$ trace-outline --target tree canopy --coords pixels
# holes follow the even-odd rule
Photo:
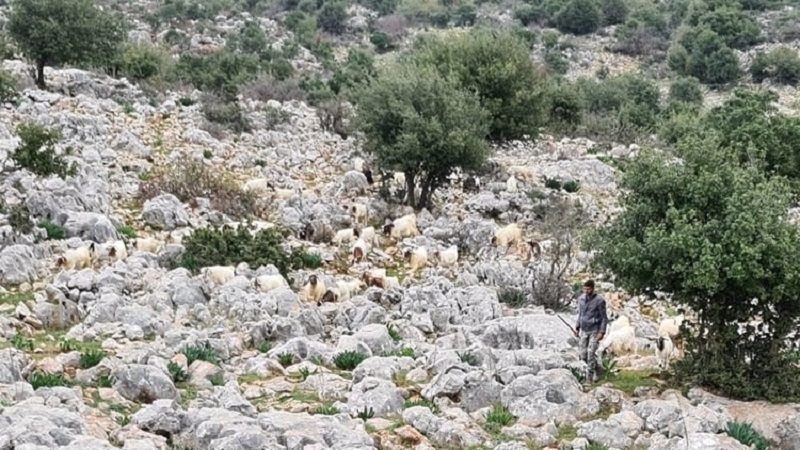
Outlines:
[[[63,64],[94,64],[101,65],[109,63],[120,50],[120,44],[125,40],[125,27],[121,18],[96,8],[91,0],[15,0],[12,4],[7,29],[21,51],[36,64],[37,71],[36,82],[41,87],[45,86],[44,69],[46,65],[57,66]]]

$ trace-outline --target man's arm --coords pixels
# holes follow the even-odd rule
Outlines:
[[[582,311],[582,301],[583,295],[582,295],[578,297],[578,315],[576,320],[575,329],[577,332],[580,328],[580,326]]]
[[[600,300],[600,308],[599,308],[601,316],[601,320],[599,330],[601,336],[604,336],[608,325],[608,318],[605,299],[601,297]]]

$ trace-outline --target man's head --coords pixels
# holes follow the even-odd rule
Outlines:
[[[583,285],[583,292],[587,295],[592,295],[594,291],[595,285],[594,280],[588,279],[590,280],[585,281]]]

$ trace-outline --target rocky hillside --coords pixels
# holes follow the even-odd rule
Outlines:
[[[1,82],[15,86],[0,110],[0,444],[0,449],[340,449],[746,449],[732,426],[748,423],[769,442],[749,441],[757,448],[800,449],[800,405],[731,400],[698,387],[674,384],[654,353],[660,322],[679,313],[664,294],[631,295],[589,266],[594,254],[580,244],[584,231],[606,224],[620,213],[619,181],[629,159],[660,141],[660,121],[631,133],[627,123],[607,128],[601,114],[622,115],[623,109],[588,113],[568,132],[548,122],[525,138],[491,142],[491,154],[480,170],[454,174],[435,194],[432,208],[417,210],[401,204],[406,186],[365,149],[354,119],[356,85],[412,47],[415,37],[430,32],[445,35],[479,24],[531,33],[530,58],[567,89],[642,70],[666,104],[672,82],[665,53],[674,35],[622,20],[579,35],[557,30],[536,15],[551,10],[553,2],[458,4],[431,2],[239,2],[221,1],[95,2],[124,16],[129,28],[121,62],[44,68],[46,88],[36,88],[25,53],[4,36]],[[586,278],[596,278],[612,318],[627,315],[635,331],[634,351],[614,351],[598,384],[589,382],[568,324],[576,321],[575,299]],[[742,67],[782,42],[794,49],[793,9],[789,6],[756,12],[760,41],[732,49]],[[19,151],[36,141],[65,166],[46,176],[20,163]],[[775,83],[777,111],[795,115],[795,87],[766,76],[764,84]],[[726,102],[733,89],[712,90],[707,83],[700,89],[706,109]],[[383,226],[413,213],[417,226],[405,237]],[[507,245],[492,238],[511,223],[523,231]],[[636,43],[650,50],[622,52],[618,46]],[[12,7],[0,1],[0,16],[10,17]],[[744,75],[739,85],[754,87],[752,75]],[[210,61],[226,51],[227,63]],[[376,237],[364,238],[368,226]]]

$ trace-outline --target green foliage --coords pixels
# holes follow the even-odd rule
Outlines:
[[[694,76],[704,83],[713,84],[722,84],[734,81],[741,75],[738,59],[734,53],[725,43],[722,37],[708,28],[697,27],[685,31],[671,47],[668,58],[669,67],[681,74]]]
[[[342,370],[352,371],[362,362],[367,358],[367,355],[363,353],[355,351],[345,351],[336,355],[334,359],[334,363],[336,367]]]
[[[209,96],[205,98],[202,107],[202,111],[205,118],[210,122],[219,124],[236,133],[250,132],[252,128],[249,121],[242,110],[238,101],[233,100],[229,101]]]
[[[374,417],[374,412],[373,408],[369,407],[368,409],[365,405],[364,409],[358,412],[357,416],[364,421],[365,421]]]
[[[455,79],[462,90],[477,93],[482,107],[490,114],[491,121],[489,135],[492,140],[522,139],[525,135],[536,136],[538,129],[545,122],[544,107],[545,76],[541,69],[534,65],[529,56],[528,46],[514,32],[492,30],[481,28],[445,38],[434,36],[428,36],[418,41],[411,58],[420,64],[435,67],[443,76]],[[480,124],[480,120],[474,120],[475,124]],[[497,48],[505,49],[498,53]]]
[[[655,2],[639,3],[636,8],[632,11],[626,21],[617,28],[615,32],[617,43],[614,47],[616,51],[630,55],[643,56],[654,59],[660,59],[668,47],[671,29],[664,13]]]
[[[506,407],[500,404],[495,404],[490,412],[488,413],[484,427],[491,433],[497,433],[503,427],[512,425],[516,419],[514,415],[510,413]]]
[[[216,350],[209,346],[210,345],[206,342],[200,345],[189,345],[183,348],[181,351],[187,358],[187,365],[190,366],[194,361],[199,360],[206,361],[214,364],[218,364],[218,358]]]
[[[10,340],[10,342],[14,348],[25,351],[33,351],[34,347],[34,343],[33,340],[26,338],[22,335],[17,332]]]
[[[59,348],[60,352],[64,353],[78,350],[80,347],[79,342],[74,339],[62,338],[59,342]]]
[[[169,60],[167,55],[160,49],[151,45],[130,45],[122,53],[121,69],[122,73],[136,80],[140,80],[149,79],[164,74]]]
[[[80,354],[79,363],[79,367],[82,369],[88,369],[96,366],[107,356],[106,352],[99,349],[89,349],[84,352]]]
[[[715,8],[697,18],[695,25],[707,27],[724,39],[726,45],[732,48],[744,49],[759,42],[760,30],[758,25],[751,15],[742,11],[737,7],[728,5]],[[694,18],[690,17],[688,20],[692,22]]]
[[[431,410],[432,412],[436,413],[438,412],[438,408],[433,401],[421,397],[411,400],[405,400],[404,405],[405,409],[413,407],[420,406],[425,407]]]
[[[757,450],[768,450],[770,447],[768,442],[761,433],[754,429],[752,425],[748,423],[744,423],[733,421],[728,421],[726,431],[728,435],[747,447]]]
[[[546,188],[556,190],[560,190],[562,187],[562,182],[556,178],[552,178],[546,177],[545,180],[544,184]]]
[[[315,18],[301,11],[294,11],[286,15],[284,20],[284,24],[288,29],[292,31],[300,42],[306,43],[311,41],[315,35],[317,26],[317,23]]]
[[[603,357],[601,361],[602,371],[602,377],[603,381],[610,381],[616,376],[618,371],[617,366],[617,361],[612,358],[607,358]]]
[[[692,104],[703,104],[703,93],[699,82],[696,78],[690,77],[682,77],[677,79],[670,85],[669,96],[668,100],[670,104],[674,104],[678,102]]]
[[[389,326],[388,329],[388,333],[394,342],[399,342],[402,340],[402,336],[400,334],[394,326]]]
[[[238,33],[228,39],[226,44],[230,50],[251,54],[258,55],[267,49],[268,45],[267,37],[261,26],[256,22],[248,21],[239,29]]]
[[[362,0],[358,1],[365,6],[376,11],[381,15],[388,15],[393,13],[397,6],[399,0]]]
[[[459,357],[461,361],[469,365],[470,366],[475,366],[478,364],[478,360],[476,356],[472,353],[469,351],[466,351],[462,352],[456,352]]]
[[[220,386],[224,385],[225,381],[224,380],[224,375],[222,372],[218,372],[209,377],[209,381],[212,385],[213,386]]]
[[[125,414],[118,416],[115,418],[115,422],[121,427],[124,427],[130,424],[131,419],[129,415]]]
[[[111,379],[113,378],[108,375],[104,374],[98,377],[97,386],[103,388],[111,388],[113,384],[113,380]]]
[[[502,290],[498,293],[499,301],[507,305],[512,308],[516,308],[524,306],[527,302],[527,300],[525,292],[519,289],[508,288]]]
[[[309,368],[305,367],[301,367],[298,372],[300,376],[302,381],[304,381],[310,376],[311,372]]]
[[[45,82],[43,69],[45,65],[84,64],[105,65],[112,61],[125,37],[125,27],[121,18],[97,8],[92,0],[14,0],[6,29],[24,55],[37,63],[37,84],[43,88]]]
[[[542,23],[546,18],[546,13],[540,6],[536,5],[523,3],[515,7],[513,11],[514,18],[520,21],[525,26],[535,23]]]
[[[256,348],[260,353],[264,353],[265,354],[269,352],[272,348],[272,343],[266,340],[259,343]]]
[[[754,81],[759,83],[768,78],[775,80],[777,82],[791,85],[795,85],[800,79],[800,57],[796,51],[788,47],[779,47],[767,53],[758,52],[752,62],[750,68],[750,72]]]
[[[11,159],[19,166],[28,170],[36,175],[43,176],[57,175],[63,179],[74,174],[76,170],[75,165],[69,165],[62,155],[57,155],[54,146],[61,138],[60,131],[46,128],[33,122],[19,124],[16,130],[21,142],[11,155]]]
[[[576,180],[569,180],[565,182],[564,182],[562,188],[563,186],[564,192],[565,191],[569,193],[574,193],[579,191],[580,187],[580,182]]]
[[[586,378],[585,374],[581,371],[573,367],[568,368],[579,383],[583,383],[586,379]]]
[[[319,406],[313,411],[313,414],[326,415],[337,415],[340,411],[335,406],[329,403],[324,404]]]
[[[17,97],[17,83],[15,77],[10,73],[4,70],[0,69],[0,103],[10,102],[14,101]]]
[[[320,29],[335,34],[342,34],[345,30],[345,22],[348,16],[347,15],[345,4],[340,1],[329,1],[324,3],[317,15],[317,23]]]
[[[329,82],[329,87],[333,93],[338,94],[342,92],[351,90],[357,86],[370,80],[375,77],[376,73],[374,65],[374,59],[372,55],[362,50],[351,48],[348,53],[348,57],[344,64],[340,65],[334,72]]]
[[[32,386],[34,390],[35,390],[41,387],[45,387],[68,386],[68,382],[62,374],[47,373],[39,370],[36,370],[29,375],[27,380]]]
[[[559,11],[555,17],[555,23],[558,29],[563,32],[579,35],[592,33],[598,29],[602,22],[601,10],[596,0],[567,0]]]
[[[46,220],[39,223],[37,226],[46,230],[48,239],[59,240],[64,239],[66,234],[64,228],[60,226],[49,221]]]
[[[604,25],[615,25],[623,23],[628,16],[629,10],[626,0],[601,0],[600,4]]]
[[[188,381],[189,375],[187,371],[183,369],[180,365],[172,361],[170,361],[167,366],[168,372],[173,382],[178,383]]]
[[[374,45],[376,50],[380,53],[384,53],[394,49],[394,44],[390,36],[386,33],[379,31],[374,31],[370,36],[370,42]]]
[[[278,360],[280,364],[284,367],[287,367],[293,364],[295,356],[292,353],[288,352],[283,352],[278,355]]]
[[[198,267],[205,267],[217,265],[235,265],[241,262],[246,262],[251,267],[255,268],[272,264],[279,269],[284,277],[290,268],[292,262],[290,256],[282,247],[284,237],[278,229],[274,228],[261,230],[253,234],[244,225],[240,225],[236,230],[226,226],[219,229],[210,228],[202,229],[195,229],[189,237],[184,238],[183,243],[186,249],[185,256],[189,257]]]
[[[190,83],[200,90],[211,92],[230,97],[235,96],[240,86],[255,79],[259,73],[261,67],[258,58],[252,55],[236,53],[228,51],[218,51],[206,56],[198,56],[190,54],[181,54],[174,71],[178,81]]]
[[[118,233],[125,239],[134,239],[137,237],[137,233],[135,229],[128,225],[123,224],[116,228]]]
[[[656,152],[645,152],[632,161],[623,175],[620,188],[628,192],[622,203],[624,210],[609,226],[599,230],[585,241],[596,252],[595,263],[598,267],[614,273],[616,283],[630,292],[642,292],[647,288],[671,293],[675,302],[686,305],[698,314],[698,321],[688,324],[686,356],[674,366],[679,380],[696,383],[719,391],[726,395],[747,399],[764,398],[774,400],[800,398],[800,387],[794,382],[800,374],[800,369],[788,363],[787,334],[793,330],[800,315],[800,305],[793,294],[800,286],[800,269],[792,257],[800,251],[800,239],[797,228],[788,222],[787,213],[791,198],[787,184],[779,177],[771,178],[751,163],[742,164],[720,138],[736,139],[739,135],[706,133],[684,137],[678,144],[681,165]],[[731,126],[747,116],[717,113],[723,125]],[[746,324],[755,317],[762,317],[770,326],[757,328]],[[739,98],[751,108],[758,98]]]
[[[223,170],[210,168],[202,162],[196,161],[187,161],[180,164],[156,168],[140,186],[139,198],[147,200],[163,193],[171,193],[183,202],[190,202],[199,197],[210,198],[213,208],[228,215],[238,218],[250,216],[256,209],[256,197],[251,193],[242,191],[240,184],[230,174]]]
[[[27,207],[24,203],[20,203],[10,208],[7,220],[14,231],[21,234],[29,234],[33,231],[34,225],[30,218],[30,213]]]
[[[357,127],[366,137],[364,148],[375,156],[378,168],[405,172],[407,181],[416,186],[420,180],[422,191],[418,201],[413,194],[407,196],[409,204],[419,207],[429,207],[436,188],[444,183],[451,170],[456,167],[467,169],[480,167],[487,155],[488,149],[484,139],[488,131],[487,115],[474,95],[463,90],[431,68],[411,63],[405,63],[386,66],[370,84],[359,91]]]
[[[581,95],[572,85],[565,83],[552,83],[547,93],[548,103],[548,126],[558,131],[569,131],[574,129],[581,121],[583,107],[583,103]]]

